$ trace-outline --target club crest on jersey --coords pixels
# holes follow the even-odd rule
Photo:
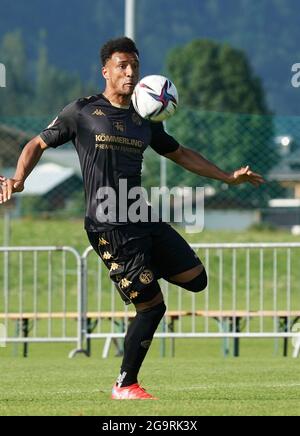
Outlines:
[[[114,129],[118,131],[118,132],[125,133],[126,129],[125,123],[122,121],[114,121],[113,124]]]
[[[152,271],[150,270],[146,270],[140,274],[139,278],[141,283],[146,285],[150,284],[153,280],[154,279],[154,275]]]

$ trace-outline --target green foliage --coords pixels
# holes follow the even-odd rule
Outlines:
[[[40,217],[42,213],[49,210],[49,206],[48,202],[45,198],[38,196],[27,196],[21,199],[21,205],[22,214],[23,216]]]
[[[140,0],[138,8],[138,34],[147,64],[146,69],[151,72],[160,71],[164,58],[170,49],[198,38],[209,38],[215,41],[224,42],[247,53],[252,65],[265,84],[268,102],[273,111],[283,115],[299,114],[299,93],[291,86],[290,81],[291,76],[290,69],[295,62],[299,62],[300,53],[299,44],[299,3],[294,0],[211,0],[204,1],[194,0],[188,0],[177,2],[175,7],[173,0],[151,0]]]
[[[42,39],[40,40],[37,59],[33,61],[29,61],[21,31],[14,31],[6,34],[0,42],[0,60],[5,64],[7,73],[7,87],[1,90],[1,100],[0,115],[11,116],[47,115],[56,113],[71,101],[81,96],[91,94],[92,87],[91,83],[84,85],[78,75],[69,73],[61,70],[50,64],[48,60],[47,49]]]
[[[167,68],[168,73],[178,88],[181,108],[175,116],[168,121],[168,129],[181,143],[197,151],[226,171],[232,171],[244,165],[250,165],[253,170],[264,175],[278,162],[279,157],[274,148],[273,142],[274,130],[272,117],[268,111],[265,101],[262,87],[259,80],[255,77],[244,53],[229,47],[227,44],[220,44],[206,40],[196,40],[182,47],[172,51],[168,57]],[[223,202],[243,205],[245,200],[250,205],[261,206],[266,203],[270,195],[270,187],[260,188],[259,198],[251,186],[242,186],[231,188],[223,194],[221,183],[210,182],[218,191],[217,202]],[[176,165],[170,165],[170,185],[176,181],[183,185],[190,186],[200,185],[199,176],[182,171]],[[279,191],[275,189],[274,195]]]
[[[281,115],[299,114],[299,92],[290,85],[292,63],[299,62],[300,55],[299,40],[299,3],[295,0],[183,0],[175,2],[171,0],[137,0],[136,5],[136,37],[141,53],[143,75],[162,72],[165,56],[172,47],[186,43],[196,38],[210,38],[216,41],[225,42],[246,52],[256,72],[265,82],[269,106]],[[30,54],[30,62],[35,58],[40,29],[44,28],[48,31],[47,47],[55,64],[71,72],[76,69],[85,81],[90,79],[91,75],[98,81],[99,73],[98,53],[99,47],[106,39],[121,35],[124,30],[124,0],[113,0],[108,4],[107,0],[72,0],[72,7],[68,8],[67,13],[54,13],[61,10],[61,0],[51,0],[51,11],[47,2],[32,0],[28,2],[21,0],[1,0],[1,15],[0,38],[18,25],[21,29]]]
[[[71,217],[76,218],[80,218],[84,217],[85,207],[84,191],[82,187],[82,182],[78,177],[73,177],[62,183],[56,188],[42,196],[38,196],[34,195],[30,196],[23,196],[20,200],[20,204],[19,208],[23,217],[42,217],[46,218],[50,217],[61,218]]]
[[[273,131],[272,117],[268,116],[250,115],[242,115],[219,113],[197,111],[189,109],[181,109],[168,123],[168,129],[181,143],[197,151],[226,171],[232,171],[243,165],[250,165],[253,170],[262,174],[266,177],[268,172],[278,161],[279,157],[272,143]],[[210,180],[209,184],[216,188],[218,193],[215,201],[233,205],[263,206],[271,196],[275,197],[283,191],[276,183],[268,184],[256,190],[250,185],[244,185],[228,188]],[[170,163],[168,184],[176,187],[176,183],[185,186],[200,186],[204,183],[197,175],[184,171],[177,165]]]
[[[29,70],[29,67],[24,45],[19,30],[5,35],[0,43],[0,56],[1,62],[5,64],[7,79],[7,84],[6,88],[1,89],[1,96],[0,115],[4,115],[8,116],[13,115],[22,114],[32,98],[33,90],[28,74]]]
[[[242,51],[231,48],[228,44],[222,44],[207,40],[194,40],[186,45],[172,50],[167,59],[167,72],[176,84],[179,92],[181,105],[209,111],[230,112],[252,114],[264,114],[268,113],[262,88],[259,79],[254,76],[246,56]]]
[[[64,214],[65,216],[69,216],[81,218],[84,216],[85,210],[85,203],[84,192],[82,188],[80,189],[79,187],[79,190],[75,191],[68,199],[66,207],[64,210]]]

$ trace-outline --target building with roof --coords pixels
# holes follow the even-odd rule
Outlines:
[[[288,188],[290,198],[300,199],[300,149],[299,149],[284,158],[269,172],[268,179],[271,181],[275,181],[285,188]]]

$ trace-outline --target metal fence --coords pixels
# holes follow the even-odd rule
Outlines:
[[[145,153],[143,172],[143,185],[148,189],[155,186],[181,187],[185,186],[194,187],[200,184],[207,187],[206,208],[267,208],[269,199],[280,198],[294,198],[298,191],[298,184],[292,181],[299,179],[298,169],[300,162],[300,125],[298,117],[284,117],[215,113],[192,110],[182,107],[177,114],[168,121],[167,128],[170,134],[174,135],[180,143],[198,151],[224,169],[230,171],[249,163],[255,171],[260,172],[267,178],[268,184],[258,190],[248,186],[230,188],[226,185],[210,180],[202,179],[169,161],[161,161],[159,155],[149,149]],[[20,216],[83,216],[84,202],[80,168],[77,156],[71,143],[58,148],[46,150],[40,163],[43,167],[36,168],[29,177],[24,194],[16,196],[11,213]],[[0,173],[8,177],[13,175],[17,160],[24,145],[35,135],[39,134],[49,123],[53,119],[52,115],[48,117],[0,117]],[[49,177],[43,177],[43,188],[40,187],[40,171],[49,175]],[[44,180],[53,180],[48,185]],[[57,184],[52,182],[57,179]]]
[[[164,281],[161,283],[167,307],[167,311],[154,337],[164,339],[170,338],[173,352],[176,338],[224,338],[224,353],[229,354],[229,338],[233,339],[234,355],[239,355],[239,339],[244,338],[271,338],[284,340],[284,355],[287,355],[288,338],[292,338],[296,356],[299,352],[300,286],[300,276],[299,259],[300,243],[256,244],[192,244],[193,249],[198,253],[207,270],[209,279],[208,290],[199,294],[191,293]],[[129,323],[135,314],[130,306],[124,306],[108,276],[108,271],[90,246],[84,253],[82,257],[71,247],[2,247],[0,253],[3,267],[0,276],[0,286],[3,290],[0,302],[0,319],[6,331],[5,341],[27,344],[31,342],[73,342],[77,344],[70,357],[81,351],[89,355],[91,351],[91,341],[98,338],[105,339],[103,357],[107,357],[110,345],[114,341],[118,354],[122,354],[122,341]],[[162,355],[166,343],[162,340]]]
[[[208,271],[209,283],[207,290],[200,294],[190,293],[165,281],[161,283],[168,311],[155,336],[159,338],[234,338],[234,354],[239,355],[239,338],[285,338],[283,354],[287,355],[287,338],[297,336],[293,329],[300,317],[300,280],[299,257],[300,244],[280,244],[192,244],[193,249],[198,253]],[[102,356],[106,357],[111,339],[123,338],[132,314],[128,306],[124,309],[116,292],[107,281],[105,268],[90,248],[83,255],[84,268],[85,272],[83,282],[86,308],[88,312],[95,311],[99,314],[93,327],[87,334],[87,338],[107,338]],[[229,345],[225,340],[224,347],[225,354],[229,353]],[[100,316],[104,312],[108,317]]]
[[[41,342],[72,342],[77,344],[77,350],[82,350],[83,344],[83,321],[81,267],[81,259],[78,253],[72,247],[0,247],[0,262],[2,266],[0,274],[0,285],[2,289],[2,295],[0,301],[0,323],[4,326],[6,334],[5,343],[21,343],[25,344]],[[24,356],[27,356],[28,346],[24,345]]]

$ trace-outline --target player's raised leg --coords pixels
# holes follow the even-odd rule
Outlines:
[[[207,287],[207,275],[204,267],[202,264],[176,275],[166,278],[169,282],[177,285],[185,289],[195,293],[199,292],[203,290]]]

